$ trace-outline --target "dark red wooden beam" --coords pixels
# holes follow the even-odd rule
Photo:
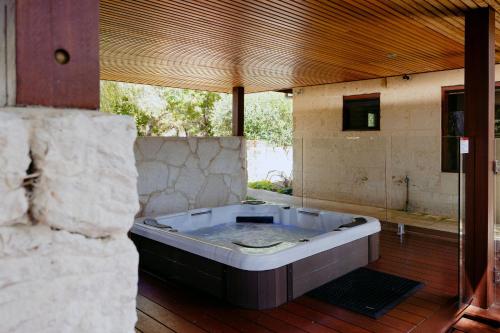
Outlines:
[[[244,87],[234,87],[232,96],[233,100],[232,115],[232,136],[244,136]]]
[[[494,300],[493,270],[494,258],[494,204],[495,186],[493,169],[494,151],[494,140],[495,66],[495,11],[491,8],[480,8],[466,13],[465,20],[466,24],[465,33],[465,133],[470,139],[470,148],[465,160],[466,179],[465,184],[465,230],[464,259],[466,295],[471,296],[474,305],[485,308],[492,304]]]
[[[57,0],[21,0],[16,2],[16,66],[17,80],[16,101],[17,105],[38,105],[60,107],[69,107],[89,109],[97,109],[99,105],[99,0],[81,0],[77,1]]]

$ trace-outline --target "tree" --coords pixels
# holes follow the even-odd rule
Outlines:
[[[106,81],[101,81],[101,111],[117,114],[134,116],[139,136],[157,136],[164,135],[187,136],[214,136],[212,117],[213,118],[215,103],[221,99],[221,95],[217,93],[183,89],[167,88]]]
[[[148,120],[146,114],[136,105],[136,99],[140,88],[136,87],[125,90],[121,88],[117,82],[101,82],[100,91],[101,96],[100,99],[101,103],[100,107],[101,111],[110,113],[133,116],[135,118],[138,134],[139,135],[143,134],[143,129]]]
[[[230,136],[232,125],[232,95],[217,93],[184,89],[157,87],[107,81],[101,81],[101,110],[105,112],[134,116],[139,136]],[[281,93],[270,92],[266,93],[248,94],[245,98],[245,134],[248,139],[255,140],[263,140],[277,146],[290,146],[292,142],[292,102]]]
[[[256,140],[262,140],[270,143],[274,145],[283,147],[292,145],[293,131],[292,102],[281,93],[271,92],[269,93],[251,94],[246,98],[245,113],[245,135],[247,139]]]
[[[174,128],[176,128],[177,135],[190,136],[214,136],[212,119],[216,102],[221,99],[221,95],[217,93],[182,89],[163,88],[162,95],[165,101],[165,112],[171,114],[174,121]]]
[[[288,146],[292,145],[293,129],[292,106],[292,101],[284,96],[284,94],[275,92],[249,94],[245,96],[245,138],[252,140],[262,140],[276,146]],[[214,132],[216,136],[222,136],[231,135],[231,121],[232,117],[231,100],[231,95],[225,95],[216,106],[216,112],[214,113],[213,122]]]

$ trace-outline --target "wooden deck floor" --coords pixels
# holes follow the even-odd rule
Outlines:
[[[371,268],[424,282],[426,286],[380,319],[376,320],[324,303],[306,296],[301,297],[276,309],[263,311],[247,310],[235,307],[194,290],[189,289],[172,282],[161,281],[145,273],[140,273],[139,294],[137,298],[138,320],[136,330],[143,333],[172,332],[186,333],[195,332],[282,332],[287,333],[302,332],[385,333],[409,332],[423,323],[450,302],[457,290],[457,244],[449,241],[416,235],[406,235],[403,244],[393,232],[381,232],[381,257],[377,262],[370,264]]]
[[[454,324],[453,328],[450,331],[450,333],[499,333],[500,330],[484,323],[478,322],[478,321],[466,318],[461,318],[458,322]]]

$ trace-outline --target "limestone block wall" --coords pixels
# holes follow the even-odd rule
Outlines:
[[[29,131],[23,120],[9,113],[0,113],[0,213],[0,227],[16,224],[24,224],[28,223],[27,215],[28,207],[28,200],[25,189],[22,185],[26,176],[26,172],[30,164],[29,151]]]
[[[246,198],[247,178],[245,139],[238,137],[204,138],[150,137],[138,137],[135,144],[135,153],[137,169],[139,174],[138,187],[141,209],[137,216],[151,216],[185,211],[189,209],[220,206],[240,202]]]
[[[441,95],[443,86],[463,85],[464,70],[447,71],[412,75],[408,81],[398,77],[298,88],[294,89],[293,113],[294,119],[294,194],[312,198],[401,210],[405,207],[406,195],[405,176],[410,177],[409,204],[410,211],[453,217],[457,216],[458,192],[458,177],[456,173],[441,172]],[[356,95],[380,92],[381,114],[380,131],[342,131],[342,118],[343,96]],[[500,66],[496,66],[497,77],[500,77]]]
[[[138,256],[135,247],[126,234],[139,207],[136,186],[137,174],[133,152],[135,125],[131,118],[86,111],[39,108],[2,108],[0,114],[0,229],[0,332],[133,332],[136,319],[135,298],[137,291]]]

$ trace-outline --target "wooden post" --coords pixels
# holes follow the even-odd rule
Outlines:
[[[0,30],[0,107],[15,105],[15,88],[16,84],[15,71],[15,57],[16,53],[15,44],[15,17],[16,13],[14,0],[0,0],[0,27],[4,28]]]
[[[494,253],[493,249],[494,223],[494,175],[493,171],[494,149],[494,141],[495,57],[495,11],[491,8],[479,8],[466,13],[465,20],[466,24],[465,31],[465,135],[470,138],[470,148],[465,161],[466,183],[465,214],[465,242],[464,246],[465,266],[465,295],[471,296],[474,305],[486,308],[494,302],[494,282],[493,275]]]
[[[70,1],[48,0],[22,0],[16,2],[16,68],[17,76],[16,105],[39,105],[66,108],[97,109],[99,105],[99,0]]]
[[[232,124],[232,136],[244,136],[244,87],[234,87],[233,90]]]

